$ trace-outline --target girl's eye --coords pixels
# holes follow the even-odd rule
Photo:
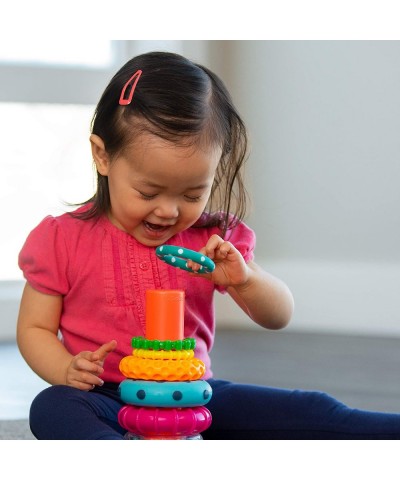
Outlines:
[[[146,200],[150,200],[156,197],[156,194],[149,195],[142,192],[139,192],[140,196],[141,194],[142,199]]]
[[[191,196],[185,195],[185,199],[190,202],[197,202],[201,200],[202,196]]]

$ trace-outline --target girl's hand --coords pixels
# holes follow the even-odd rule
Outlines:
[[[88,391],[93,389],[97,385],[102,386],[104,382],[99,376],[104,372],[103,365],[108,354],[116,348],[117,342],[113,340],[103,345],[94,352],[86,351],[81,352],[72,359],[67,369],[66,376],[66,385],[68,385],[79,389]]]
[[[216,265],[215,270],[211,273],[201,274],[201,276],[209,279],[216,284],[226,286],[241,286],[247,282],[250,274],[248,267],[240,252],[229,242],[224,240],[216,234],[211,236],[206,245],[200,252],[212,259]],[[187,265],[195,271],[201,268],[199,264],[189,260]],[[190,275],[198,275],[196,272]]]

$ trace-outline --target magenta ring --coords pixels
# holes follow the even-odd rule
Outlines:
[[[130,405],[126,405],[118,411],[118,422],[122,427],[130,432],[147,437],[155,438],[160,437],[175,437],[196,435],[205,430],[211,425],[212,418],[210,412],[206,407],[202,406],[183,408],[152,408]]]

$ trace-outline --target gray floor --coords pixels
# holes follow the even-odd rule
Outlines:
[[[214,377],[227,379],[239,382],[262,384],[281,388],[319,390],[330,394],[352,407],[378,411],[400,412],[400,396],[399,365],[400,339],[316,334],[312,333],[298,333],[291,331],[270,332],[262,330],[252,331],[238,331],[226,330],[218,331],[212,355]],[[2,378],[0,389],[0,439],[32,439],[27,422],[30,402],[39,391],[47,385],[33,374],[20,357],[14,344],[0,344],[0,374]]]
[[[314,390],[325,391],[351,407],[384,412],[400,412],[400,338],[370,337],[309,333],[298,333],[291,331],[274,332],[261,330],[259,331],[222,331],[217,336],[212,355],[214,377],[219,377],[239,382],[262,384],[282,388]]]

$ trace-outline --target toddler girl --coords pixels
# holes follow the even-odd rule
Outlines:
[[[261,268],[254,260],[255,234],[243,221],[246,211],[246,197],[242,172],[247,153],[246,129],[223,83],[213,72],[176,54],[153,52],[130,59],[111,80],[95,109],[90,138],[93,158],[97,169],[97,187],[95,195],[72,212],[56,217],[48,216],[31,232],[20,253],[19,264],[26,279],[18,320],[17,339],[21,353],[32,369],[51,385],[35,398],[30,408],[30,427],[37,439],[124,439],[126,432],[118,423],[117,414],[123,404],[118,395],[118,385],[124,378],[118,368],[120,360],[131,353],[131,337],[145,335],[145,292],[149,289],[180,289],[185,291],[185,309],[184,336],[196,339],[196,356],[205,363],[207,380],[214,392],[207,407],[212,414],[212,426],[201,434],[206,439],[400,438],[400,415],[365,412],[350,409],[323,393],[284,390],[252,385],[240,385],[214,378],[209,356],[215,332],[213,297],[215,291],[229,294],[251,319],[264,328],[279,329],[287,326],[293,311],[292,294],[284,283]],[[157,258],[155,248],[164,244],[180,246],[206,254],[217,266],[212,273],[191,273],[171,267]],[[189,262],[195,271],[199,265]]]

